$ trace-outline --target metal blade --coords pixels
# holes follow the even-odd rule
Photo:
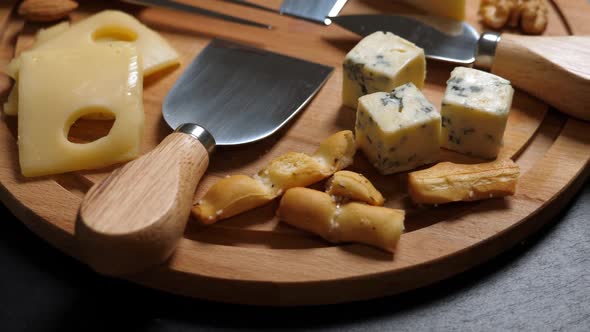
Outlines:
[[[327,16],[336,16],[347,2],[347,0],[320,0],[312,1],[290,0],[284,0],[280,9],[280,13],[305,19],[318,23],[322,23],[328,25],[333,21]]]
[[[163,106],[163,115],[166,122],[174,129],[185,123],[196,123],[208,130],[214,137],[218,145],[232,145],[248,143],[262,139],[274,133],[285,124],[307,104],[331,74],[334,68],[222,40],[212,41],[189,66],[167,96]]]
[[[463,64],[469,64],[475,62],[475,52],[479,34],[472,26],[464,22],[438,17],[414,15],[410,16],[400,15],[347,15],[330,18],[337,24],[364,37],[376,31],[388,31],[408,40],[423,48],[427,58]]]
[[[263,10],[271,12],[277,13],[278,11],[272,8],[264,6],[245,0],[223,0],[223,1],[237,4],[249,7]]]
[[[253,26],[266,29],[272,29],[273,27],[269,25],[248,20],[233,16],[210,10],[178,2],[167,0],[121,0],[124,2],[140,5],[157,7],[181,11],[190,13],[203,15],[237,23]]]

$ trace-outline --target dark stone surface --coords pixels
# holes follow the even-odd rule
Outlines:
[[[522,330],[529,331],[590,331],[590,181],[550,225],[524,243],[481,266],[433,286],[392,297],[365,302],[342,305],[283,309],[226,305],[178,297],[147,289],[125,282],[97,276],[83,266],[49,246],[30,232],[2,206],[0,210],[3,214],[0,236],[0,331],[83,330],[122,328],[128,330],[167,331],[252,329],[289,327],[290,329],[344,331],[376,330],[381,331],[445,331],[449,330],[472,331]]]

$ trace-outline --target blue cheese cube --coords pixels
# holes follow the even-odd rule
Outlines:
[[[359,97],[376,92],[388,92],[399,86],[410,82],[419,88],[423,88],[426,72],[426,64],[423,50],[412,43],[389,32],[376,32],[361,40],[346,56],[343,65],[343,87],[342,96],[343,104],[356,109]]]
[[[412,169],[425,164],[436,162],[439,158],[440,146],[441,117],[435,108],[411,82],[397,88],[390,93],[384,92],[379,92],[363,96],[359,100],[356,119],[355,134],[357,145],[365,154],[373,165],[383,174],[390,174]]]
[[[442,123],[442,147],[462,153],[488,159],[496,158],[503,143],[503,137],[512,102],[514,91],[509,81],[489,73],[465,67],[458,67],[453,70],[450,78],[447,82],[447,86],[441,109]]]

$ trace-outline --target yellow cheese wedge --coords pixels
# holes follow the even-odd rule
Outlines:
[[[466,0],[447,0],[443,1],[439,0],[402,0],[402,1],[422,10],[429,14],[439,16],[446,17],[462,21],[465,20],[465,14]]]
[[[141,70],[141,60],[135,47],[127,43],[112,42],[103,44],[87,45],[83,47],[31,51],[23,54],[19,78],[19,90],[18,141],[21,170],[24,176],[37,176],[100,167],[131,159],[139,155],[144,119],[142,98],[143,78]],[[67,137],[71,125],[79,118],[98,110],[111,112],[116,119],[108,135],[90,143],[78,144],[69,141]]]

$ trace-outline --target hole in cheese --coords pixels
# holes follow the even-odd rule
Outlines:
[[[113,112],[103,107],[88,107],[73,113],[69,120],[68,120],[64,129],[64,133],[70,142],[81,144],[90,143],[108,135],[115,122],[115,116]]]
[[[136,32],[126,27],[113,25],[108,26],[104,26],[96,30],[92,35],[93,40],[98,42],[119,41],[133,42],[137,40],[138,36]]]

